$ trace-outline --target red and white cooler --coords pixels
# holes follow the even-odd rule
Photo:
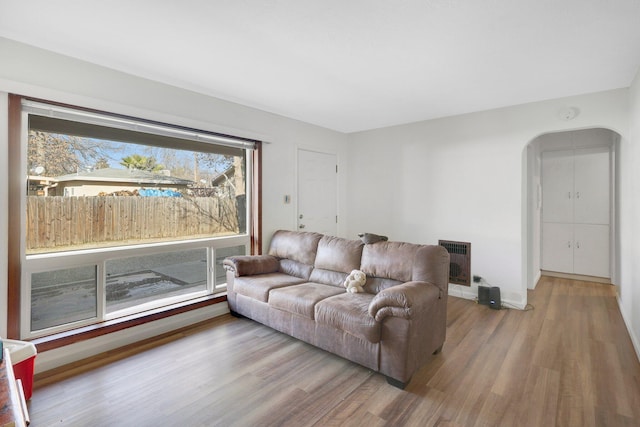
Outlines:
[[[30,342],[6,339],[2,339],[2,343],[4,348],[9,350],[14,373],[16,380],[21,380],[24,392],[24,398],[28,400],[32,397],[34,369],[34,364],[37,353],[35,345]]]

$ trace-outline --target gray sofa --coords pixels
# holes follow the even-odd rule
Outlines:
[[[442,348],[445,339],[447,298],[449,271],[449,254],[443,247],[384,241],[366,245],[359,240],[351,240],[314,233],[281,230],[273,234],[267,255],[227,257],[223,262],[227,271],[228,303],[232,314],[244,316],[385,375],[389,383],[403,389],[414,373]],[[353,269],[366,272],[367,278],[363,293],[348,293],[343,286],[344,279]]]

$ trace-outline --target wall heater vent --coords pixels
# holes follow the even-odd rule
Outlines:
[[[449,279],[450,283],[470,286],[471,282],[470,266],[471,244],[472,243],[443,240],[439,240],[438,244],[446,249],[450,255],[450,272]]]

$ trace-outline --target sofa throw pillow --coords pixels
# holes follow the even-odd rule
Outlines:
[[[365,244],[372,244],[381,241],[388,241],[388,237],[387,236],[379,235],[372,233],[359,233],[358,235]]]

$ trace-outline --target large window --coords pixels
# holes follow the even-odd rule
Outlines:
[[[248,253],[250,244],[251,204],[246,202],[251,194],[253,141],[114,115],[65,107],[22,99],[19,163],[21,182],[20,336],[24,338],[33,338],[182,302],[225,290],[225,276],[221,263],[225,256]]]

